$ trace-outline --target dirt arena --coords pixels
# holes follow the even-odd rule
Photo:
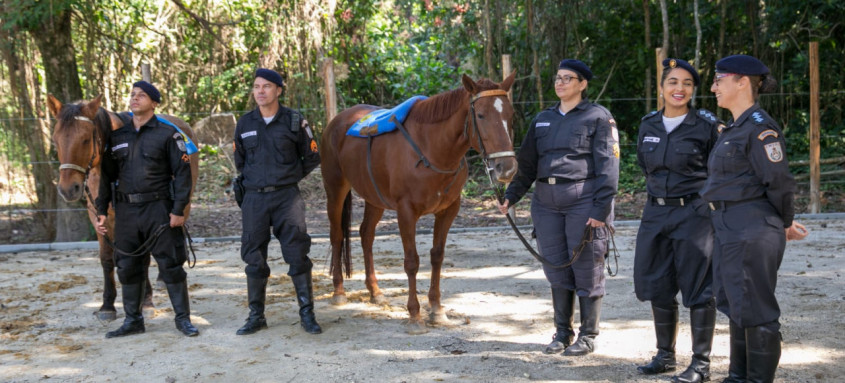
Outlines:
[[[650,307],[633,296],[632,267],[635,226],[619,226],[615,242],[620,249],[619,275],[608,279],[596,354],[583,357],[566,357],[541,353],[553,332],[550,292],[538,263],[529,256],[511,231],[477,231],[454,233],[449,237],[442,286],[443,300],[453,325],[430,328],[427,334],[412,336],[405,333],[407,285],[398,235],[378,237],[375,246],[376,265],[381,286],[390,304],[378,306],[370,304],[363,282],[363,263],[358,245],[353,244],[355,273],[346,286],[350,303],[340,307],[330,306],[331,282],[326,269],[327,239],[314,239],[316,313],[325,333],[311,336],[300,329],[292,288],[277,245],[271,247],[273,274],[268,290],[267,318],[271,328],[251,336],[234,336],[247,314],[245,279],[237,242],[197,244],[198,265],[189,271],[193,323],[202,331],[198,338],[185,338],[174,329],[171,306],[162,287],[155,290],[156,315],[146,320],[147,334],[104,340],[104,332],[117,328],[124,317],[120,304],[118,322],[100,323],[92,314],[101,304],[102,285],[100,268],[93,250],[33,252],[0,255],[0,382],[528,382],[570,381],[621,382],[668,381],[671,375],[639,376],[634,366],[649,360],[655,350]],[[789,243],[781,270],[777,294],[781,303],[784,344],[777,382],[836,382],[845,374],[845,279],[845,222],[841,220],[803,221],[812,232],[806,241]],[[728,369],[728,326],[726,317],[719,314],[713,353],[713,380],[720,381]],[[431,236],[418,236],[421,257],[420,300],[425,307],[430,266],[427,257]],[[678,341],[679,365],[687,365],[691,354],[687,311],[683,311]]]

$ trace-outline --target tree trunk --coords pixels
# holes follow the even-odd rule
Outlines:
[[[652,81],[652,74],[654,70],[652,64],[652,60],[646,60],[647,64],[645,70],[644,83],[646,104],[644,114],[649,113],[652,109],[652,95],[651,91]],[[642,1],[644,13],[644,25],[645,45],[646,51],[650,54],[651,50],[652,50],[650,34],[650,17],[649,0],[644,0]]]
[[[532,75],[535,79],[535,83],[539,106],[539,110],[543,110],[544,99],[543,101],[542,80],[540,76],[539,62],[536,43],[536,39],[534,37],[534,19],[533,0],[526,0],[527,20],[527,27],[528,31],[527,36],[528,42],[532,57]]]
[[[668,57],[669,53],[669,25],[668,12],[666,2],[666,0],[660,0],[663,29],[662,50]]]
[[[699,5],[699,0],[694,0],[694,19],[696,30],[696,45],[695,52],[694,67],[696,71],[700,68],[701,54],[702,31],[700,22]],[[697,100],[693,99],[693,106],[696,106],[696,101]],[[704,88],[700,86],[699,88]]]
[[[490,6],[489,4],[490,0],[485,0],[483,14],[484,12],[485,32],[486,37],[485,50],[485,59],[487,63],[487,73],[488,78],[495,78],[495,73],[493,55],[493,39],[490,16]]]
[[[79,79],[71,33],[71,10],[64,10],[54,15],[44,17],[37,30],[30,31],[42,56],[42,63],[45,73],[47,91],[57,97],[63,102],[71,102],[83,98]],[[60,198],[56,198],[56,192],[53,183],[55,178],[51,167],[49,173],[49,179],[44,179],[45,174],[34,173],[41,179],[36,179],[37,184],[49,184],[55,205],[49,206],[40,200],[41,208],[56,208],[56,230],[55,241],[59,242],[84,240],[90,238],[88,214],[85,210],[85,201],[71,203],[67,203]],[[41,144],[50,138],[39,136]]]

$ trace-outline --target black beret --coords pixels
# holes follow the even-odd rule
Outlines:
[[[664,68],[664,71],[669,70],[673,68],[680,68],[685,70],[689,72],[692,76],[694,81],[694,85],[697,86],[700,84],[700,77],[694,67],[685,60],[672,58],[668,58],[663,60],[662,64]]]
[[[275,84],[280,87],[283,87],[283,79],[281,75],[277,72],[270,69],[260,68],[256,69],[255,78],[261,77]]]
[[[769,68],[766,67],[761,61],[754,57],[746,55],[731,55],[723,58],[716,62],[716,73],[731,73],[743,75],[766,75],[770,73]]]
[[[579,74],[583,78],[587,80],[592,80],[593,74],[589,68],[586,64],[579,60],[573,59],[565,59],[560,62],[558,69],[568,69],[573,71]]]
[[[141,89],[149,96],[152,101],[159,103],[161,102],[161,96],[159,90],[154,86],[148,82],[144,81],[138,81],[133,84],[133,88],[137,87]]]

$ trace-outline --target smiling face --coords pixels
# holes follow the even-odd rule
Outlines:
[[[687,108],[695,89],[693,75],[687,71],[681,68],[673,68],[665,75],[661,84],[664,101],[667,108],[679,109],[683,109]]]
[[[746,78],[730,73],[717,73],[711,87],[711,91],[716,96],[718,107],[729,109],[737,102],[740,92],[742,86],[741,81]]]
[[[253,86],[253,96],[259,107],[267,107],[277,103],[283,89],[276,84],[261,77],[256,77]]]
[[[582,92],[587,86],[588,81],[580,79],[576,72],[566,69],[559,69],[555,78],[554,79],[554,85],[556,94],[562,102],[572,101],[580,99]]]

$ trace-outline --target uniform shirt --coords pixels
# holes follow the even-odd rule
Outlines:
[[[599,105],[584,100],[564,115],[558,112],[560,103],[540,112],[532,122],[521,146],[518,158],[518,173],[507,189],[505,197],[511,205],[519,201],[537,178],[555,177],[570,181],[579,181],[595,178],[598,186],[593,197],[593,207],[590,213],[591,218],[605,222],[611,210],[612,201],[617,191],[619,171],[619,157],[618,134],[615,121],[607,109]]]
[[[189,202],[192,184],[190,162],[182,135],[169,125],[162,123],[154,116],[136,131],[131,119],[119,129],[112,132],[103,159],[98,198],[96,199],[97,213],[106,216],[111,196],[111,183],[118,181],[117,191],[124,194],[154,193],[153,192],[170,194],[170,184],[173,183],[173,207],[170,213],[183,217],[185,208]]]
[[[244,176],[243,185],[247,190],[275,186],[282,186],[295,184],[313,170],[321,161],[309,126],[291,126],[293,113],[299,113],[280,105],[277,113],[269,123],[265,123],[258,108],[246,114],[239,119],[235,131],[235,150],[234,157],[237,170]],[[298,121],[303,122],[304,118],[299,116]]]
[[[637,144],[637,162],[646,178],[646,185],[649,196],[665,198],[676,198],[698,193],[702,188],[707,178],[707,162],[708,156],[718,137],[719,121],[710,111],[690,109],[683,121],[675,130],[667,134],[663,123],[662,112],[655,111],[643,117],[640,125]]]
[[[789,170],[785,152],[785,141],[779,126],[756,102],[735,121],[729,121],[727,126],[721,133],[708,161],[710,174],[701,193],[706,201],[740,201],[761,198],[767,199],[777,211],[783,220],[785,228],[791,226],[794,216],[793,196],[795,189],[795,182]]]

